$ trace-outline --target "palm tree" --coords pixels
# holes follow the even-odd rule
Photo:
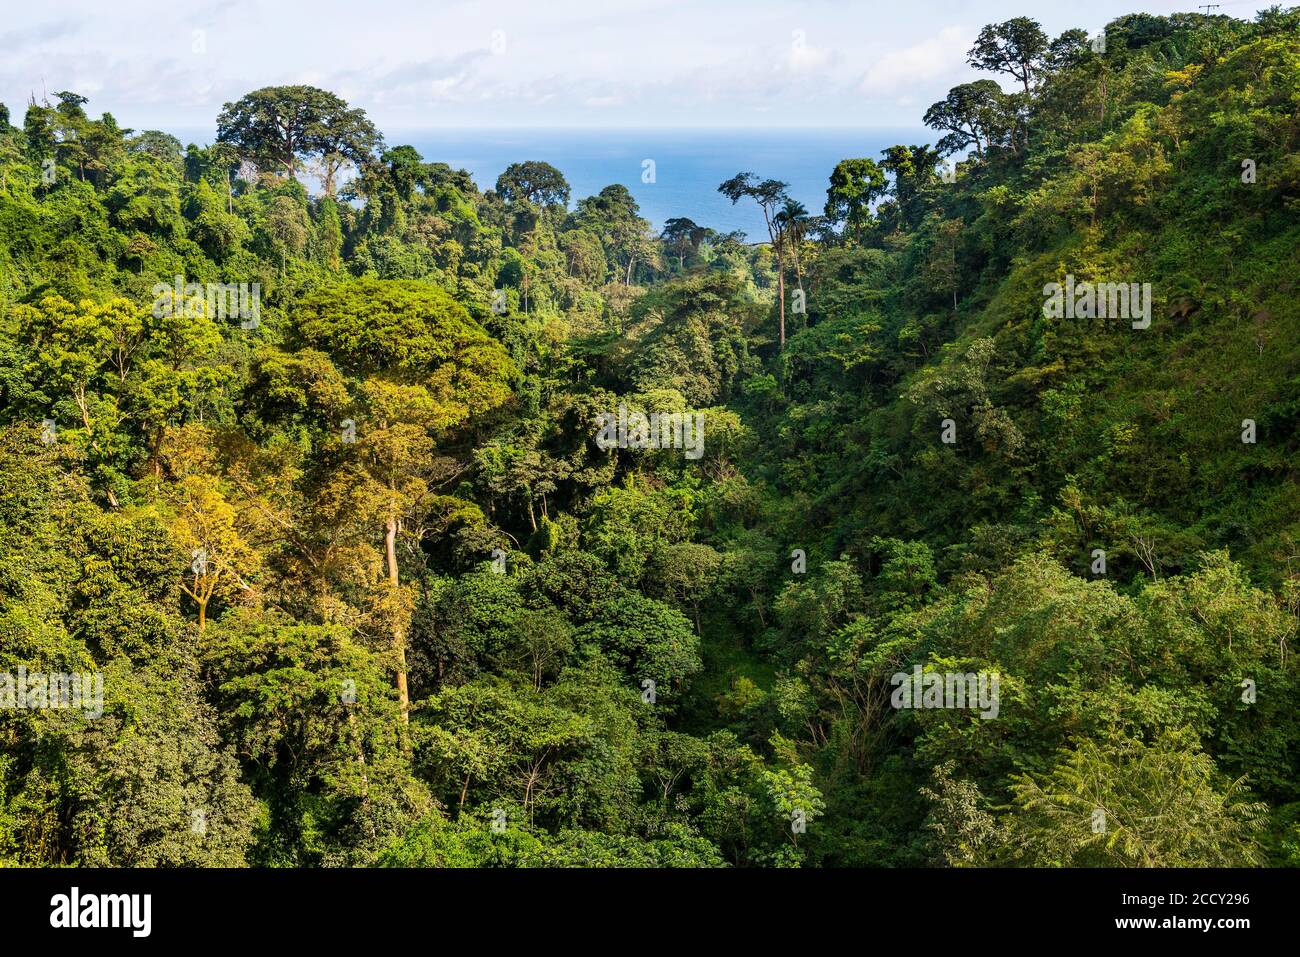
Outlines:
[[[811,221],[806,207],[798,201],[788,196],[784,196],[782,205],[773,218],[782,241],[790,248],[795,269],[797,286],[801,294],[803,294],[801,258],[800,251],[801,244],[811,225]]]
[[[785,338],[784,267],[785,249],[784,245],[785,235],[777,226],[773,210],[779,210],[788,199],[787,184],[773,179],[756,182],[752,172],[742,172],[721,184],[717,190],[735,204],[741,197],[748,197],[754,200],[761,209],[777,261],[779,320],[779,349],[784,350]]]

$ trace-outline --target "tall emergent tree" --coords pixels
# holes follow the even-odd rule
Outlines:
[[[316,292],[302,302],[297,334],[301,345],[327,353],[349,382],[361,409],[356,442],[358,470],[352,473],[367,511],[382,523],[386,580],[384,609],[389,622],[402,718],[406,721],[409,704],[406,641],[410,602],[402,591],[398,562],[398,539],[408,518],[429,505],[430,484],[447,464],[436,455],[439,443],[474,416],[502,404],[509,396],[514,367],[502,346],[488,335],[446,291],[424,283],[363,280]]]
[[[685,255],[698,249],[706,234],[706,230],[689,218],[680,217],[667,220],[659,238],[665,243],[668,250],[678,257],[680,270],[684,269],[684,259]]]
[[[311,86],[295,85],[263,88],[249,93],[234,103],[226,103],[218,119],[218,142],[235,145],[242,154],[264,168],[280,168],[291,179],[295,179],[299,161],[309,156],[325,157],[327,189],[333,189],[333,177],[340,163],[346,160],[358,163],[371,156],[383,139],[361,109],[351,109],[339,96]]]
[[[761,209],[778,265],[779,343],[783,351],[785,343],[785,307],[784,284],[785,260],[785,234],[778,221],[778,212],[783,209],[788,196],[788,184],[774,179],[756,182],[752,172],[742,172],[719,185],[718,190],[735,204],[744,196],[753,199]]]
[[[1037,22],[1027,17],[1017,17],[1002,23],[985,25],[967,55],[969,64],[979,70],[1009,74],[1023,85],[1024,93],[1028,95],[1038,76],[1049,48],[1049,40]]]
[[[844,223],[855,242],[860,242],[864,230],[871,220],[871,203],[885,195],[889,182],[877,162],[867,158],[841,160],[831,174],[824,214],[833,223]]]
[[[1006,97],[995,81],[986,79],[959,85],[951,89],[945,99],[932,105],[923,116],[926,125],[945,134],[936,145],[941,154],[950,155],[973,145],[977,157],[982,158],[995,141],[1006,138],[998,135],[1006,125],[1003,121]]]
[[[570,195],[570,187],[561,172],[550,164],[539,161],[528,161],[510,165],[498,178],[495,191],[507,202],[525,200],[540,207],[567,206]]]

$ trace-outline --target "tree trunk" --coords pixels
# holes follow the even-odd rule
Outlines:
[[[399,696],[400,717],[403,723],[409,723],[409,698],[405,646],[401,625],[395,616],[392,627],[393,641],[397,659],[397,667],[396,684]],[[395,545],[397,528],[397,515],[390,515],[387,520],[385,542],[388,577],[396,600],[396,591],[400,586]]]
[[[286,137],[285,152],[282,161],[288,171],[288,175],[291,180],[296,182],[295,167],[295,144],[292,137]]]
[[[328,578],[324,562],[318,566],[317,589],[317,612],[320,624],[327,624],[329,620],[328,607],[329,589]]]
[[[784,268],[780,257],[778,257],[778,286],[779,308],[779,338],[780,350],[783,351],[785,343],[785,329]]]
[[[782,241],[779,232],[775,229],[767,206],[760,203],[762,209],[772,248],[777,258],[778,264],[779,333],[780,350],[783,351],[785,339],[784,304],[784,263]]]

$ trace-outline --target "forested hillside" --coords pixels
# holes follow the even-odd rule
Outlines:
[[[739,171],[720,191],[763,210],[767,236],[721,235],[684,217],[654,233],[625,186],[575,198],[561,171],[523,157],[491,185],[383,137],[360,105],[308,86],[263,87],[224,107],[212,147],[126,127],[72,90],[0,114],[0,674],[0,864],[14,866],[1239,866],[1300,863],[1300,178],[1300,7],[1247,22],[1223,16],[1119,17],[1097,38],[1076,30],[1051,39],[1029,18],[987,26],[970,54],[971,78],[923,115],[936,140],[840,162],[820,211],[790,200],[778,169]],[[894,676],[920,673],[996,675],[992,708],[899,707]],[[13,692],[19,673],[102,675],[98,707],[24,706]],[[1125,312],[1082,294],[1054,310],[1051,289],[1123,285]]]

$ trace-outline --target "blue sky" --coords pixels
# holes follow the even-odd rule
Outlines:
[[[1194,8],[1196,4],[1145,0],[972,2],[968,0],[814,0],[804,3],[751,0],[549,0],[486,2],[219,0],[194,2],[67,0],[54,5],[10,2],[0,26],[0,97],[19,121],[28,96],[69,88],[90,97],[90,112],[110,111],[125,126],[183,131],[209,130],[222,104],[260,86],[295,82],[323,86],[366,109],[382,130],[393,132],[435,127],[679,127],[917,126],[922,112],[954,84],[974,78],[963,57],[981,24],[1032,15],[1053,35],[1073,26],[1096,32],[1113,16],[1140,11],[1162,14]],[[1219,12],[1247,19],[1269,4],[1254,0],[1225,0]]]

